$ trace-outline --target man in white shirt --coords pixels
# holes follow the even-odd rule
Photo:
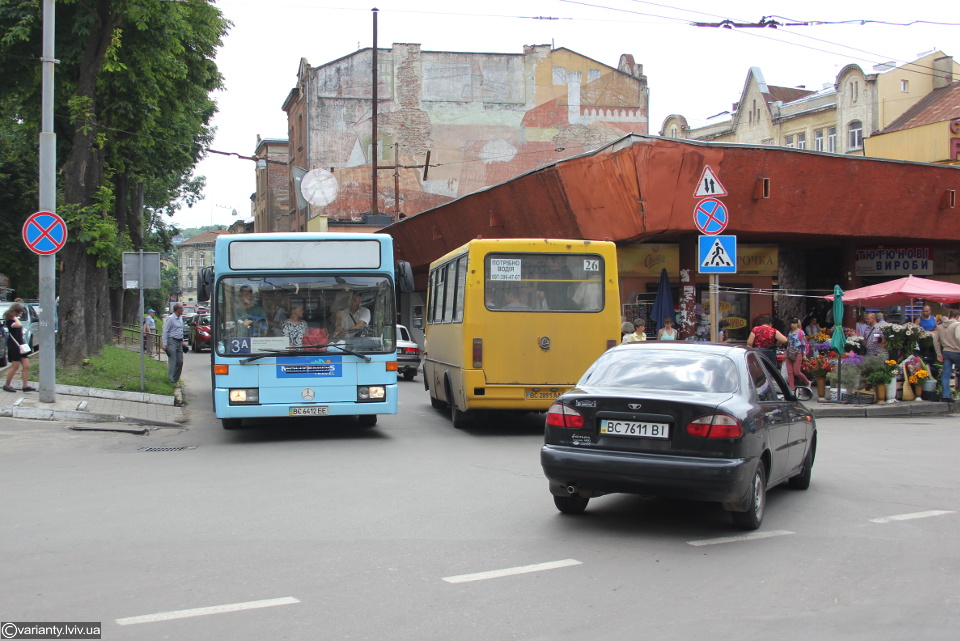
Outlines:
[[[369,324],[371,317],[370,311],[366,308],[361,306],[361,295],[358,293],[354,293],[351,298],[348,308],[340,310],[336,314],[336,329],[334,333],[334,339],[342,339],[356,336]]]

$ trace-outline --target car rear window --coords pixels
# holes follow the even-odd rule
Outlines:
[[[732,393],[737,390],[737,369],[733,360],[720,355],[664,350],[645,350],[616,349],[607,352],[595,361],[580,380],[578,386],[630,387],[698,392]]]

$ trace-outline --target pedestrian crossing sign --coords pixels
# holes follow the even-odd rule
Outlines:
[[[704,235],[698,237],[698,272],[704,274],[735,274],[737,261],[736,242],[736,236],[729,235],[725,236],[712,236]]]

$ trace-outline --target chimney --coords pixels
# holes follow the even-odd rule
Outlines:
[[[946,87],[953,82],[953,60],[952,56],[944,56],[933,60],[934,75],[933,80],[933,89],[938,89]]]

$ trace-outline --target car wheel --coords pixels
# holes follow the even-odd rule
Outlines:
[[[560,496],[554,495],[554,502],[557,509],[564,514],[580,514],[584,512],[590,499],[576,495],[566,496]]]
[[[798,490],[807,490],[810,485],[812,473],[812,467],[814,462],[816,445],[814,441],[803,462],[802,471],[798,475],[793,477],[788,480],[788,487]]]
[[[357,415],[357,421],[360,427],[374,427],[377,423],[378,416],[374,414],[369,415]]]
[[[241,428],[242,419],[236,418],[222,418],[221,421],[223,429],[228,430],[235,430]]]
[[[403,376],[404,380],[408,381],[412,381],[415,377],[417,371],[408,369],[403,372]]]
[[[750,491],[750,503],[746,512],[731,512],[732,519],[735,525],[740,528],[750,530],[755,530],[759,528],[763,520],[766,496],[766,473],[764,464],[760,461],[755,471]]]

